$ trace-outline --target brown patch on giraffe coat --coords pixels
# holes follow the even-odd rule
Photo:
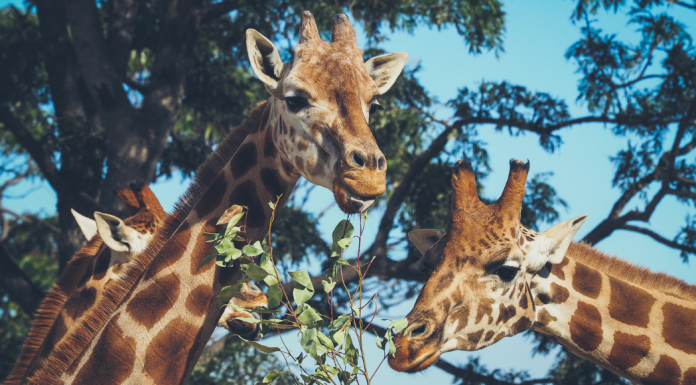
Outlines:
[[[642,335],[632,335],[618,331],[614,333],[614,343],[608,357],[608,362],[619,369],[625,371],[639,363],[649,352],[651,346],[649,337]]]
[[[537,299],[543,304],[555,303],[556,304],[564,303],[569,297],[569,291],[564,287],[554,282],[552,282],[550,286],[550,293],[541,293],[537,295]]]
[[[307,140],[304,138],[300,138],[297,145],[297,149],[301,152],[307,150],[309,145]]]
[[[188,310],[195,316],[199,317],[205,315],[207,312],[213,295],[212,286],[205,284],[201,284],[192,290],[187,297],[185,304],[187,310]]]
[[[541,309],[538,314],[537,317],[537,322],[542,325],[544,326],[548,326],[551,322],[557,321],[557,318],[549,313],[546,309]]]
[[[673,303],[665,303],[662,308],[664,319],[662,325],[662,335],[666,343],[674,348],[682,351],[688,354],[696,354],[696,310],[687,308]]]
[[[168,252],[166,253],[160,253],[150,264],[145,273],[145,279],[151,279],[168,267],[174,264],[182,258],[186,249],[191,236],[191,229],[188,222],[183,222],[178,231],[171,237],[168,246],[167,244]]]
[[[560,279],[561,280],[565,280],[565,276],[564,267],[568,265],[569,263],[569,258],[563,258],[563,259],[560,263],[553,265],[551,265],[550,273],[554,275]]]
[[[190,269],[192,275],[202,274],[213,268],[216,264],[212,261],[199,268],[201,261],[208,256],[212,249],[213,245],[214,244],[207,242],[209,240],[201,234],[206,233],[216,233],[216,219],[212,219],[203,225],[201,232],[196,241],[192,254]]]
[[[304,170],[304,159],[300,156],[296,156],[294,161],[296,166],[299,170]]]
[[[492,305],[496,302],[493,299],[484,297],[480,299],[478,304],[475,322],[477,325],[481,321],[484,315],[488,316],[490,321],[493,309]]]
[[[505,323],[510,320],[510,319],[516,315],[516,309],[514,305],[509,305],[511,306],[506,307],[502,304],[500,304],[499,307],[499,316],[496,322],[496,325],[503,323]]]
[[[572,280],[572,285],[575,290],[581,294],[593,299],[597,299],[601,290],[602,282],[601,274],[596,270],[592,269],[581,263],[576,263],[575,270]]]
[[[651,294],[644,290],[626,283],[616,278],[609,276],[610,286],[610,291],[609,314],[612,318],[623,323],[644,328],[648,326],[650,312],[652,307],[656,300]]]
[[[453,319],[454,319],[458,321],[457,327],[459,330],[463,329],[468,325],[468,321],[470,312],[469,307],[465,306],[455,310],[455,312],[451,315]]]
[[[523,316],[515,322],[511,327],[512,334],[516,334],[524,331],[529,329],[532,325],[532,321],[527,317]]]
[[[678,362],[672,357],[665,355],[661,355],[659,360],[653,371],[643,380],[643,385],[654,385],[677,384],[681,376],[681,371]]]
[[[111,260],[111,249],[106,249],[98,256],[95,265],[92,279],[96,280],[100,280],[104,278],[109,267]]]
[[[485,330],[481,329],[477,331],[472,333],[467,334],[467,339],[472,343],[476,344],[480,341],[484,331]]]
[[[528,302],[528,294],[527,296],[525,292],[525,295],[522,295],[519,302],[519,306],[523,309],[527,309],[529,305]]]
[[[487,332],[484,338],[484,342],[486,342],[490,340],[495,334],[495,332],[491,330]]]
[[[227,182],[223,173],[220,173],[210,187],[208,188],[195,207],[195,211],[200,219],[212,213],[221,203],[227,189]]]
[[[251,228],[257,228],[262,227],[266,219],[266,213],[264,209],[264,205],[262,205],[254,182],[250,180],[248,180],[236,187],[230,196],[230,206],[235,204],[240,205],[247,206],[248,210],[247,225]]]
[[[696,385],[696,367],[692,367],[685,372],[684,375],[682,382],[683,385]]]
[[[89,287],[81,290],[70,298],[65,305],[65,311],[68,316],[74,320],[75,320],[85,313],[89,308],[93,306],[96,300],[97,294],[97,290],[93,287]]]
[[[276,145],[273,139],[273,129],[267,129],[264,140],[264,157],[269,157],[274,158],[277,156],[278,152]]]
[[[257,146],[253,143],[246,143],[240,147],[230,162],[230,166],[232,174],[235,179],[239,179],[248,173],[257,162]]]
[[[175,273],[172,273],[162,278],[154,278],[152,284],[135,295],[128,304],[126,309],[130,316],[137,322],[144,326],[149,330],[162,318],[176,301],[179,294],[181,281]]]
[[[122,329],[117,324],[120,315],[116,314],[105,327],[101,337],[96,344],[91,356],[77,374],[74,380],[75,384],[96,384],[108,382],[113,383],[121,383],[130,376],[135,360],[135,347],[136,343],[134,338],[124,336]]]
[[[181,317],[177,317],[169,322],[152,340],[147,349],[145,357],[144,370],[154,381],[157,384],[170,384],[179,383],[183,375],[186,368],[186,363],[189,350],[193,347],[196,337],[190,334],[191,330],[198,330],[195,326],[184,321]]]
[[[278,170],[267,168],[261,169],[261,179],[264,186],[269,193],[274,197],[276,197],[284,193],[287,187]]]
[[[599,346],[603,338],[603,334],[601,316],[597,308],[592,305],[579,301],[575,312],[571,318],[569,325],[571,339],[577,346],[586,351],[593,351]]]

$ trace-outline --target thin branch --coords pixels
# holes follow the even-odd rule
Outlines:
[[[49,229],[54,232],[60,234],[61,230],[57,227],[42,219],[35,215],[31,214],[20,214],[13,211],[4,207],[0,206],[0,213],[6,213],[24,221],[30,222],[37,221],[44,225]]]
[[[33,136],[28,130],[14,115],[7,107],[0,107],[0,121],[6,129],[13,133],[14,137],[30,155],[42,173],[44,177],[55,190],[59,190],[59,184],[58,171],[50,153],[46,151],[40,143]]]
[[[692,247],[685,245],[680,244],[677,242],[668,239],[649,229],[641,227],[626,224],[619,227],[619,229],[624,230],[631,231],[643,234],[648,236],[654,239],[654,240],[671,248],[677,249],[692,254],[696,254],[696,247]]]
[[[694,5],[688,4],[682,1],[674,0],[670,0],[672,3],[689,9],[696,10],[696,5]]]

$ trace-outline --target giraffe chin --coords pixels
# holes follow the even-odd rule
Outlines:
[[[435,350],[421,354],[414,362],[408,362],[407,360],[399,359],[399,351],[400,349],[398,349],[395,358],[390,355],[388,361],[391,368],[396,371],[410,373],[416,373],[425,370],[436,362],[439,358],[441,354],[440,350]]]
[[[362,196],[349,190],[343,183],[336,181],[334,184],[333,189],[334,197],[340,209],[348,214],[355,214],[365,212],[374,203],[375,199]]]

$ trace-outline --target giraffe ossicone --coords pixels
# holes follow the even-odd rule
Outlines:
[[[529,164],[513,160],[503,195],[495,202],[487,206],[478,199],[475,175],[468,161],[456,163],[452,179],[452,212],[447,231],[420,230],[409,233],[409,237],[423,254],[422,263],[431,268],[432,274],[407,317],[408,325],[394,343],[399,346],[394,356],[389,357],[389,365],[397,371],[418,372],[433,364],[443,353],[454,350],[477,350],[530,328],[549,336],[577,355],[610,370],[631,381],[643,384],[696,384],[696,287],[664,274],[657,274],[605,254],[582,243],[572,243],[572,238],[586,219],[585,215],[558,224],[543,233],[521,226],[521,212]]]
[[[386,190],[386,162],[368,126],[370,114],[378,108],[377,98],[392,85],[404,66],[407,56],[402,53],[384,55],[365,61],[356,41],[354,30],[345,14],[333,18],[331,43],[321,40],[312,14],[304,12],[294,59],[283,64],[277,50],[269,40],[251,29],[247,34],[247,46],[252,69],[272,95],[268,101],[258,105],[241,126],[231,131],[194,175],[191,185],[145,251],[136,255],[124,273],[118,285],[107,290],[97,311],[87,314],[73,334],[67,337],[69,344],[53,353],[35,376],[38,382],[62,381],[79,383],[108,378],[111,383],[185,383],[223,313],[216,302],[222,287],[236,283],[243,275],[237,264],[225,269],[213,263],[200,264],[210,253],[212,246],[202,234],[216,233],[221,229],[217,222],[226,209],[234,205],[247,206],[245,238],[253,242],[262,240],[270,227],[271,213],[266,202],[276,202],[276,212],[281,210],[300,177],[331,190],[339,207],[348,214],[366,211],[374,198]]]

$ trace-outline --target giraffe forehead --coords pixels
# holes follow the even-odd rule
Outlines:
[[[295,62],[284,83],[285,90],[298,89],[310,93],[309,97],[323,99],[330,99],[335,102],[336,95],[359,92],[364,99],[371,99],[377,94],[376,85],[367,72],[361,60],[355,60],[340,52],[334,52],[327,54],[313,57],[312,60]]]

